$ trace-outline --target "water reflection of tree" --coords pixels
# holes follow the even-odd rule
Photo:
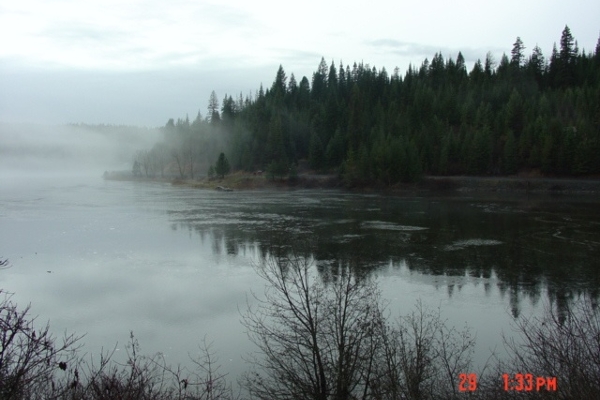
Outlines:
[[[565,298],[565,292],[580,290],[597,296],[600,285],[600,247],[586,238],[593,237],[593,231],[583,225],[565,234],[580,236],[571,241],[556,237],[555,230],[566,229],[564,221],[552,214],[544,213],[541,206],[525,202],[511,207],[534,213],[526,218],[523,213],[503,211],[507,206],[493,203],[485,204],[473,203],[474,212],[464,212],[464,204],[449,202],[409,202],[399,209],[392,198],[377,204],[372,220],[397,221],[398,227],[376,229],[361,222],[367,217],[356,209],[368,209],[367,204],[359,204],[352,208],[326,208],[307,211],[301,208],[285,210],[269,210],[257,217],[241,212],[235,214],[240,223],[232,223],[223,211],[210,223],[200,218],[186,216],[172,225],[172,229],[185,228],[196,233],[202,242],[210,240],[213,253],[237,256],[243,248],[255,247],[264,258],[274,241],[288,245],[310,238],[315,244],[312,256],[318,261],[317,268],[324,281],[331,278],[331,271],[346,264],[356,276],[376,273],[383,268],[399,269],[406,264],[409,270],[431,275],[488,279],[497,278],[499,291],[509,298],[513,315],[518,316],[520,311],[519,304],[526,299],[536,305],[545,290],[550,298],[559,303]],[[491,245],[460,245],[462,240],[494,238],[499,243]],[[402,229],[403,226],[428,227],[423,230]],[[491,285],[488,281],[483,287],[485,293],[490,294]],[[454,292],[447,281],[449,295]]]

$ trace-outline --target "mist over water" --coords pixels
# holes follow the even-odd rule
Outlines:
[[[118,126],[54,125],[0,123],[0,177],[7,179],[18,179],[22,176],[101,176],[105,170],[131,170],[133,153],[140,148],[149,148],[161,137],[158,129]]]
[[[565,308],[573,295],[598,292],[599,226],[600,217],[597,199],[586,197],[471,196],[458,194],[446,197],[400,197],[332,191],[238,191],[229,193],[178,187],[163,183],[103,181],[104,170],[131,170],[131,155],[140,148],[150,148],[161,134],[152,130],[95,131],[87,127],[1,126],[0,142],[0,256],[10,259],[12,267],[0,272],[0,288],[13,292],[19,305],[32,304],[32,312],[43,322],[49,320],[54,331],[85,334],[85,351],[95,354],[116,345],[121,355],[132,330],[145,354],[163,353],[170,363],[188,363],[205,336],[214,344],[226,372],[237,378],[246,368],[241,357],[252,349],[241,326],[239,310],[244,309],[251,290],[261,294],[264,285],[251,266],[276,238],[288,245],[308,236],[316,239],[316,269],[322,279],[328,279],[338,264],[353,263],[354,272],[372,274],[379,281],[392,318],[410,312],[418,298],[431,308],[441,308],[442,316],[458,329],[467,323],[477,335],[476,363],[484,363],[493,347],[501,351],[501,331],[510,332],[509,324],[517,315],[537,315],[549,300]]]

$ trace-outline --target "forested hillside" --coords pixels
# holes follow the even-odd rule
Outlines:
[[[285,176],[298,160],[307,159],[314,170],[339,172],[348,185],[375,184],[389,185],[416,180],[423,174],[448,175],[458,174],[485,175],[513,174],[523,170],[538,170],[547,175],[587,175],[600,173],[600,38],[593,53],[580,50],[569,28],[565,26],[559,42],[546,57],[537,45],[526,55],[524,42],[518,36],[510,53],[495,61],[490,52],[468,71],[463,54],[447,59],[439,52],[418,67],[410,66],[402,77],[397,68],[391,75],[383,68],[379,70],[366,64],[327,64],[323,58],[311,80],[305,77],[299,80],[280,66],[270,88],[260,87],[255,97],[225,97],[220,105],[213,91],[206,118],[170,120],[164,128],[169,161],[177,163],[180,177],[204,175],[210,163],[215,163],[220,151],[225,152],[233,168],[247,170],[266,169],[276,176]]]

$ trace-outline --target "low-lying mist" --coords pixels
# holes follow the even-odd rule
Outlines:
[[[20,174],[31,175],[91,175],[100,176],[106,170],[131,169],[133,153],[141,147],[151,147],[160,137],[160,129],[122,126],[100,125],[60,125],[10,124],[2,123],[0,127],[0,176],[16,177]]]

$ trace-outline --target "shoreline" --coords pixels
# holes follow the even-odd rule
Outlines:
[[[585,178],[526,176],[505,176],[499,177],[481,176],[424,176],[420,181],[413,183],[399,183],[390,187],[376,186],[346,187],[338,176],[333,174],[300,174],[296,180],[270,180],[266,176],[243,172],[236,172],[221,179],[203,177],[199,179],[157,178],[133,177],[129,171],[118,171],[104,173],[105,180],[169,183],[174,186],[180,186],[213,190],[261,190],[272,189],[285,190],[308,189],[339,189],[355,192],[403,194],[409,193],[486,192],[553,194],[600,194],[600,181],[597,177]]]

